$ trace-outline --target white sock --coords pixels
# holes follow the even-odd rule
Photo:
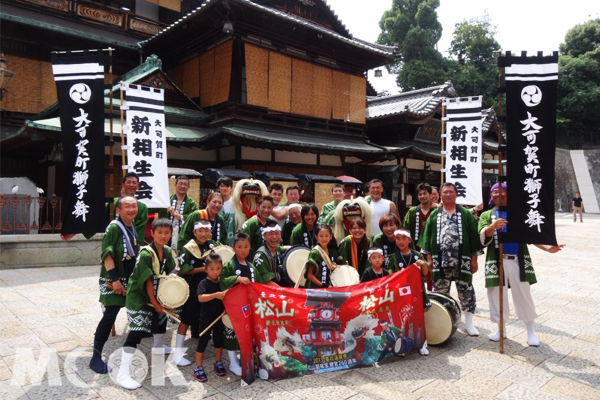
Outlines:
[[[120,365],[117,377],[117,383],[122,387],[128,390],[134,390],[142,386],[130,376],[130,366],[135,350],[136,349],[131,348],[127,351],[123,348],[121,356],[121,365]]]
[[[228,351],[229,363],[229,368],[231,372],[238,376],[241,376],[241,371],[242,373],[241,367],[237,359],[237,351]]]
[[[419,354],[423,356],[428,356],[429,354],[429,352],[427,346],[427,341],[425,341],[421,349],[419,349]]]
[[[174,351],[173,359],[178,366],[187,366],[191,364],[191,362],[184,357],[183,356],[183,351],[182,349],[185,338],[185,334],[176,334],[176,347]]]
[[[154,334],[153,337],[153,348],[162,348],[164,339],[164,334]]]
[[[534,331],[534,322],[531,322],[526,324],[527,328],[527,339],[529,346],[531,346],[536,347],[540,345],[540,341],[537,338]]]
[[[467,331],[470,336],[477,336],[479,335],[479,331],[474,327],[473,322],[473,313],[467,312],[465,312],[465,327]]]
[[[489,335],[488,337],[491,341],[498,342],[500,341],[500,328],[498,325],[498,330],[494,333]],[[506,332],[506,328],[504,328],[503,333],[503,337],[506,338],[507,336]]]

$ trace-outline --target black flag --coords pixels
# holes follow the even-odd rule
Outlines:
[[[64,184],[64,193],[62,209],[62,234],[103,232],[106,227],[104,198],[104,66],[106,58],[101,51],[85,51],[76,53],[52,53],[52,65],[60,111],[61,133],[61,140],[63,144],[64,164],[63,180]]]
[[[556,245],[554,207],[555,149],[556,133],[556,109],[558,70],[558,53],[548,56],[540,55],[528,58],[525,54],[513,57],[508,51],[505,57],[499,58],[499,66],[505,66],[506,95],[507,157],[507,218],[509,222],[506,234],[502,235],[502,242],[509,242]]]

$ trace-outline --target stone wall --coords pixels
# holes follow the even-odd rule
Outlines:
[[[596,199],[600,199],[600,148],[595,150],[585,150],[584,153],[590,174],[596,197]],[[584,200],[584,210],[585,208],[585,204],[586,200]],[[600,206],[600,200],[599,203]]]
[[[560,207],[564,212],[570,212],[572,199],[577,189],[577,181],[569,150],[563,149],[556,149],[555,168],[555,211],[560,211]]]
[[[0,235],[0,269],[7,269],[37,267],[80,266],[99,265],[103,234],[97,234],[89,240],[85,239],[82,235],[78,235],[66,242],[61,240],[58,234],[36,234],[32,235]]]

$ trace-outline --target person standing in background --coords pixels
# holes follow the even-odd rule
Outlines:
[[[583,222],[582,219],[583,201],[581,197],[579,192],[576,192],[572,204],[574,222],[576,222],[576,217],[578,212],[580,216],[580,222]]]

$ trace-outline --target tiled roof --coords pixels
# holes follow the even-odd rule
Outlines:
[[[323,34],[334,38],[346,43],[383,55],[390,57],[394,57],[397,51],[397,47],[386,46],[378,44],[373,44],[365,41],[352,38],[348,31],[349,38],[338,33],[291,14],[258,4],[250,0],[228,0],[231,2],[235,2],[244,4],[248,6],[290,21],[315,30]],[[165,34],[165,33],[181,24],[185,20],[203,12],[208,9],[211,5],[216,3],[222,0],[208,0],[193,11],[183,17],[154,36],[138,43],[142,47],[156,38]]]
[[[388,116],[397,115],[408,115],[418,117],[422,117],[431,114],[441,103],[443,98],[452,98],[457,97],[456,92],[451,82],[447,82],[442,85],[397,94],[388,96],[368,97],[367,119],[383,118]]]

